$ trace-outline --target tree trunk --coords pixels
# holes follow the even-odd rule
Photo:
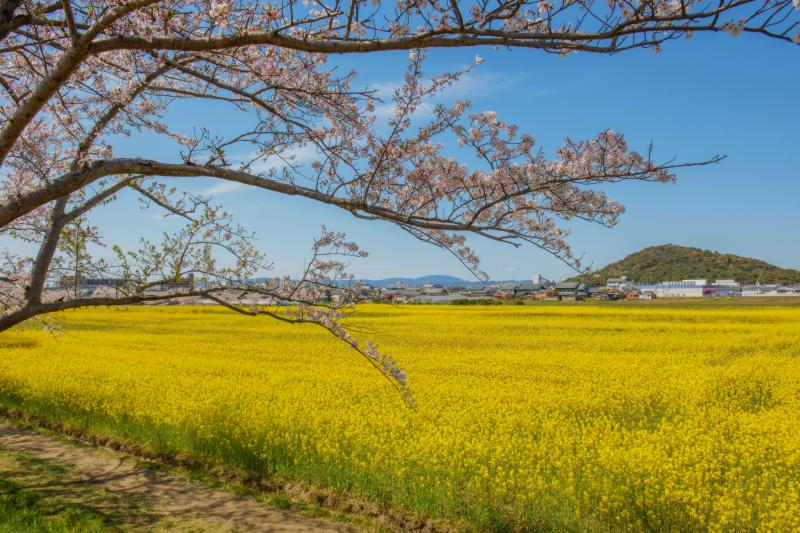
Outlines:
[[[11,30],[11,23],[16,11],[22,0],[0,0],[0,39],[5,38]]]

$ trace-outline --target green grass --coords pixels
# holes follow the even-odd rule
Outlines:
[[[122,449],[148,461],[142,461],[139,466],[167,475],[177,476],[197,485],[218,488],[241,496],[254,498],[266,505],[306,516],[346,523],[367,531],[381,532],[397,530],[397,524],[411,520],[409,516],[395,511],[387,520],[384,510],[369,501],[342,493],[333,494],[315,487],[300,485],[295,480],[264,471],[258,458],[234,448],[214,449],[214,453],[209,451],[209,443],[188,433],[183,429],[127,420],[112,419],[93,412],[23,398],[5,391],[0,391],[0,418],[24,428],[38,428],[47,432],[50,437],[75,446],[90,446],[94,443],[101,443],[107,447]],[[0,532],[13,531],[118,531],[110,526],[96,529],[78,524],[72,529],[4,529],[0,524]],[[57,474],[57,464],[50,462],[40,461],[23,452],[14,452],[16,456],[32,462],[46,464],[51,474]],[[59,479],[63,483],[68,477],[65,470],[61,470]],[[170,529],[170,523],[158,523],[159,528]],[[0,455],[11,453],[0,445]],[[83,442],[74,440],[69,436],[81,438]]]
[[[67,467],[55,462],[37,459],[26,453],[0,448],[0,532],[99,532],[118,531],[106,514],[94,508],[87,497],[77,485],[71,485],[67,489],[63,483],[71,481],[71,473]],[[105,499],[105,494],[94,496]],[[55,494],[62,491],[60,496]]]
[[[55,503],[42,497],[33,490],[0,477],[0,532],[69,532],[76,531],[89,532],[114,531],[115,529],[105,524],[103,518],[96,516],[94,512],[77,506],[72,506]]]

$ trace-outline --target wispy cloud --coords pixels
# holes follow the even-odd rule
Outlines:
[[[389,119],[394,117],[396,108],[395,103],[391,101],[381,104],[375,106],[374,115],[379,119]],[[434,105],[423,101],[417,108],[411,116],[412,119],[422,120],[433,116]]]
[[[449,100],[464,97],[476,97],[494,95],[498,91],[505,91],[517,87],[522,81],[522,77],[499,72],[484,71],[466,73],[455,83],[441,92],[434,100]],[[390,101],[395,91],[402,87],[402,80],[385,80],[369,84],[370,89],[374,90],[377,97],[385,101]],[[428,84],[431,80],[423,79],[422,84]]]
[[[272,155],[266,158],[254,161],[250,166],[251,171],[255,173],[264,173],[273,170],[280,170],[293,165],[303,165],[311,162],[319,157],[317,149],[314,145],[308,144],[304,146],[294,147],[286,150],[279,154]],[[239,159],[242,163],[251,161],[256,154],[252,153]]]
[[[524,80],[522,76],[510,75],[506,73],[487,71],[465,73],[458,81],[429,100],[422,103],[410,118],[418,120],[431,118],[435,104],[446,104],[451,103],[458,99],[479,99],[491,96],[496,96],[498,92],[503,92],[519,88]],[[376,91],[374,95],[384,102],[375,106],[375,116],[379,119],[387,119],[394,116],[395,105],[392,99],[394,93],[403,85],[401,80],[385,80],[369,84],[370,88]],[[526,94],[534,96],[547,96],[553,92],[543,89],[533,90],[526,87]],[[429,79],[422,82],[427,84]]]
[[[237,182],[225,181],[219,181],[201,191],[201,194],[211,196],[217,196],[229,193],[237,190],[242,188],[243,184]]]
[[[507,91],[517,87],[521,81],[521,77],[509,75],[505,73],[487,71],[487,72],[480,71],[466,74],[455,84],[445,91],[447,97],[454,99],[459,98],[476,98],[494,95],[498,92]]]
[[[302,166],[316,159],[318,155],[315,147],[310,145],[285,150],[280,154],[273,155],[263,159],[255,159],[258,154],[253,152],[229,158],[234,168],[249,163],[249,172],[255,174],[264,174],[273,170],[279,171],[291,165]],[[222,180],[215,180],[214,183],[198,192],[206,196],[219,196],[231,193],[246,187],[242,183]]]

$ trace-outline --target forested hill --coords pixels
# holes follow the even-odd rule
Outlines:
[[[742,283],[755,283],[759,276],[761,283],[800,283],[800,270],[781,268],[757,259],[670,244],[645,248],[594,272],[597,275],[589,279],[585,275],[574,279],[589,282],[604,282],[607,278],[625,275],[629,279],[639,283],[654,283],[665,281],[688,279],[734,279]]]

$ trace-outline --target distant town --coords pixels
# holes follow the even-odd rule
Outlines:
[[[402,277],[322,282],[322,297],[329,302],[367,301],[397,303],[499,303],[503,301],[521,302],[526,300],[567,301],[646,300],[676,298],[800,297],[800,271],[774,266],[762,260],[672,244],[663,244],[644,248],[602,268],[559,281],[550,280],[539,274],[534,274],[527,280],[467,280],[449,275],[428,275],[416,278]],[[169,296],[204,288],[205,282],[190,275],[178,281],[142,282],[135,284],[120,278],[90,277],[79,274],[52,280],[47,289],[54,291],[53,298],[65,292],[81,298],[117,297],[134,292],[144,292],[166,301],[158,303],[175,304]],[[261,277],[234,284],[226,297],[240,303],[270,304],[275,302],[264,295],[263,287],[298,283],[287,278]],[[185,303],[213,304],[215,300],[199,296]]]
[[[382,287],[363,282],[348,287],[332,288],[326,292],[326,299],[330,301],[353,298],[354,291],[360,301],[379,301],[395,303],[465,303],[498,300],[590,301],[630,300],[649,300],[659,298],[800,297],[800,285],[770,284],[743,284],[731,279],[688,279],[677,281],[665,281],[654,284],[640,284],[624,276],[608,278],[602,286],[573,281],[554,282],[534,273],[529,281],[488,282],[482,285],[450,285],[426,280],[416,284],[399,281]],[[124,281],[115,279],[78,277],[77,292],[84,298],[106,296]],[[153,285],[145,292],[152,293],[174,292],[203,284],[192,279],[185,282]],[[61,280],[61,287],[74,286],[74,278]],[[254,280],[254,286],[267,279]],[[201,300],[197,303],[214,303],[210,300],[206,302]]]
[[[677,281],[666,281],[655,284],[639,284],[625,276],[607,279],[604,285],[591,285],[575,281],[552,282],[537,275],[533,275],[531,281],[494,283],[475,287],[446,287],[425,281],[421,286],[406,286],[401,284],[374,290],[381,300],[397,302],[416,302],[449,303],[461,300],[510,299],[529,299],[551,301],[612,300],[640,300],[660,298],[758,297],[800,296],[800,285],[761,284],[743,285],[734,280],[689,279]]]

